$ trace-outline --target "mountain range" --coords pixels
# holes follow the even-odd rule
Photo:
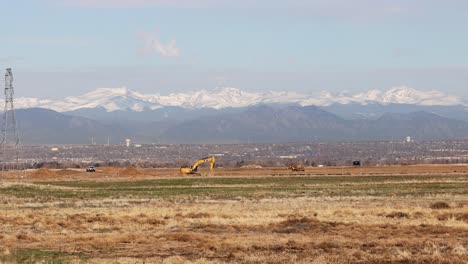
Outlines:
[[[148,122],[130,120],[124,121],[98,120],[61,113],[52,110],[39,108],[21,109],[16,112],[21,134],[22,142],[26,144],[90,144],[92,137],[97,144],[105,144],[109,137],[111,144],[122,144],[127,137],[136,143],[169,143],[173,144],[240,143],[318,141],[338,141],[403,139],[408,135],[418,140],[468,139],[468,123],[464,121],[453,119],[422,111],[407,113],[387,113],[376,119],[345,119],[315,106],[276,106],[260,105],[240,109],[235,112],[226,112],[185,119],[171,119]]]
[[[355,95],[323,93],[319,97],[314,97],[292,92],[271,92],[253,93],[231,88],[165,95],[145,95],[125,88],[109,89],[99,89],[81,96],[66,98],[60,101],[29,98],[18,98],[15,104],[21,108],[16,112],[24,144],[89,144],[92,137],[96,143],[106,143],[109,137],[112,144],[123,143],[124,139],[129,138],[138,143],[238,143],[271,142],[376,140],[403,139],[408,135],[417,140],[452,139],[461,139],[468,138],[468,111],[465,101],[461,98],[434,91],[427,92],[403,87],[399,87],[384,91],[375,90]]]
[[[318,106],[327,106],[335,104],[358,104],[365,105],[374,103],[385,104],[406,104],[432,106],[468,105],[467,101],[462,98],[446,94],[439,91],[422,91],[406,87],[396,87],[385,91],[377,90],[372,90],[363,93],[351,94],[343,92],[338,94],[325,91],[319,95],[315,96],[293,92],[279,92],[275,91],[261,92],[249,92],[234,88],[220,88],[182,93],[172,93],[168,95],[152,94],[145,94],[122,87],[124,88],[100,88],[80,96],[68,97],[62,100],[56,100],[20,97],[16,101],[16,107],[21,108],[45,108],[61,112],[66,112],[84,109],[102,108],[109,112],[122,110],[139,112],[147,110],[153,110],[165,107],[179,107],[191,109],[206,108],[216,109],[245,107],[263,104],[295,104],[303,106],[313,105]]]
[[[388,113],[375,120],[364,119],[356,120],[348,120],[337,116],[316,106],[290,106],[277,108],[263,105],[251,107],[240,113],[234,113],[208,117],[182,122],[170,127],[162,133],[160,137],[164,142],[177,143],[221,143],[272,142],[325,141],[383,140],[398,139],[403,140],[407,135],[419,140],[435,140],[460,138],[468,138],[468,123],[421,111],[404,114],[396,113]]]

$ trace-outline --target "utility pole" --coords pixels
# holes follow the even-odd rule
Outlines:
[[[16,117],[14,105],[14,94],[13,79],[12,68],[7,68],[5,75],[5,103],[3,115],[2,134],[2,138],[0,144],[2,155],[2,171],[10,169],[19,169],[18,165],[19,155],[20,140],[18,127]],[[14,161],[16,166],[10,167],[10,168],[6,165],[11,162]]]

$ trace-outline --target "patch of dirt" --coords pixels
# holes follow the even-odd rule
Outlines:
[[[118,173],[121,169],[122,168],[115,167],[99,167],[99,171],[103,171],[101,172],[111,174]]]
[[[119,176],[128,176],[133,177],[138,176],[143,174],[137,169],[133,167],[129,167],[119,172]]]
[[[38,169],[31,174],[31,178],[34,179],[48,179],[55,178],[57,177],[57,173],[48,169]]]
[[[55,173],[60,176],[66,176],[80,174],[81,172],[79,171],[67,169],[64,169],[60,170],[56,172]]]
[[[253,164],[254,165],[245,165],[240,168],[244,169],[259,169],[263,168],[262,166]]]

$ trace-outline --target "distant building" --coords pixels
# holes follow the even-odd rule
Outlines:
[[[126,145],[126,147],[130,147],[131,141],[130,139],[126,139],[125,141]]]
[[[288,155],[284,156],[279,156],[280,159],[294,159],[298,157],[297,155]]]
[[[409,143],[413,142],[412,141],[411,137],[409,136],[406,137],[406,142]]]

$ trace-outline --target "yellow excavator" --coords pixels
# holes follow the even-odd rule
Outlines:
[[[288,170],[289,169],[294,172],[301,171],[305,171],[305,167],[303,165],[299,164],[295,164],[288,166]]]
[[[202,175],[198,173],[197,172],[199,165],[204,164],[202,163],[210,162],[210,174],[213,170],[215,165],[215,161],[216,161],[214,156],[210,157],[208,157],[197,160],[191,167],[182,167],[180,168],[180,172],[183,174],[193,174]]]

